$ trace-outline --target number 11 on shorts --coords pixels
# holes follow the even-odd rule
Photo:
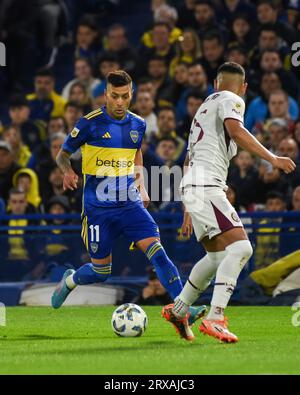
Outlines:
[[[99,225],[90,225],[89,227],[91,236],[90,239],[91,242],[99,242],[100,240],[100,232]]]

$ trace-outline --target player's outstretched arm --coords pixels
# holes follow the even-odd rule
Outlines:
[[[224,122],[227,130],[231,138],[242,148],[253,154],[258,156],[261,158],[266,160],[272,164],[274,168],[277,168],[282,170],[287,174],[295,170],[296,166],[294,162],[290,158],[284,157],[280,157],[273,154],[268,150],[244,127],[240,121],[233,119],[226,119]]]
[[[56,158],[56,162],[59,167],[63,173],[64,175],[63,184],[63,188],[64,190],[68,189],[73,190],[77,188],[78,177],[76,173],[73,170],[71,164],[70,157],[70,153],[61,149],[58,154]]]

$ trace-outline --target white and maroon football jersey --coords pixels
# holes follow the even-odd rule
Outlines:
[[[189,185],[211,185],[225,187],[228,170],[231,158],[237,154],[237,145],[230,137],[227,131],[224,123],[226,119],[235,119],[243,123],[245,104],[242,98],[235,94],[229,91],[219,91],[208,96],[198,110],[192,122],[188,143],[189,161],[189,168],[182,180],[181,187]]]

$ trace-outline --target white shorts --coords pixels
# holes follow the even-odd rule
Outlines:
[[[210,239],[217,235],[236,227],[244,227],[237,213],[228,200],[225,193],[221,187],[198,187],[186,186],[182,192],[182,200],[187,210],[191,216],[195,234],[198,241],[202,240],[206,235]]]

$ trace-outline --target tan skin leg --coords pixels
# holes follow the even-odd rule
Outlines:
[[[248,240],[248,237],[246,233],[244,228],[234,228],[232,229],[227,231],[210,239],[209,240],[208,236],[202,239],[201,242],[207,252],[215,252],[224,251],[226,247],[233,243],[237,241],[244,240]]]
[[[145,253],[149,246],[151,244],[156,241],[160,242],[160,238],[158,237],[151,237],[149,238],[148,238],[141,240],[136,243],[137,247],[144,253]]]

